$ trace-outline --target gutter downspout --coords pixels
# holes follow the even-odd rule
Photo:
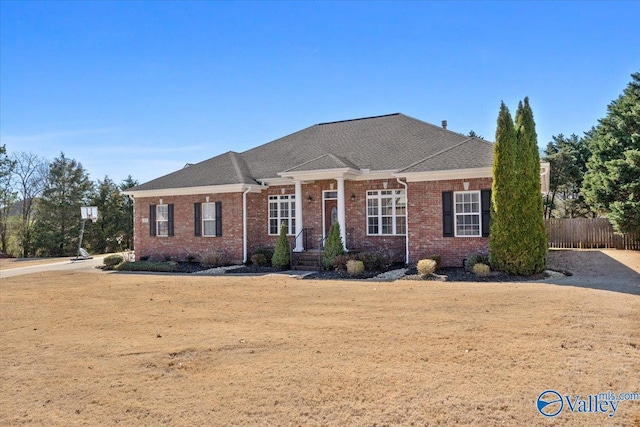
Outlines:
[[[398,183],[404,186],[405,190],[405,201],[406,205],[405,210],[405,227],[406,231],[405,240],[405,263],[408,267],[409,263],[409,213],[408,208],[409,204],[408,197],[408,183],[401,181],[399,177],[396,177]]]
[[[242,211],[243,217],[243,264],[247,263],[247,195],[251,190],[251,188],[247,188],[243,194],[243,213]]]

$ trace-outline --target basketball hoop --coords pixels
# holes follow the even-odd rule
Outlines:
[[[87,220],[91,220],[94,224],[98,219],[98,207],[94,206],[84,206],[86,207],[81,207],[81,219],[86,221]]]

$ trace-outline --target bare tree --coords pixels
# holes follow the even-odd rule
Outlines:
[[[12,155],[12,159],[15,163],[13,174],[15,178],[16,189],[22,202],[21,211],[21,219],[19,241],[23,257],[27,257],[34,252],[31,246],[33,237],[32,232],[34,217],[34,209],[37,199],[43,191],[48,170],[48,162],[43,158],[35,154],[27,152],[19,152]]]

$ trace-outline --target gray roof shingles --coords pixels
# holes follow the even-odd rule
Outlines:
[[[399,170],[414,172],[474,168],[491,166],[493,157],[493,145],[486,141],[462,135],[402,114],[396,114],[318,124],[241,153],[228,152],[148,182],[131,189],[133,191],[231,184],[256,184],[260,180],[278,177],[281,172],[290,172],[342,168],[367,169],[380,171]]]

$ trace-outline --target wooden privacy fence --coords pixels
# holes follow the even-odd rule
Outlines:
[[[553,218],[545,220],[547,229],[549,247],[554,248],[581,248],[585,249],[594,248],[610,248],[636,250],[640,250],[640,234],[631,234],[619,235],[614,233],[613,228],[610,222],[607,218]]]

